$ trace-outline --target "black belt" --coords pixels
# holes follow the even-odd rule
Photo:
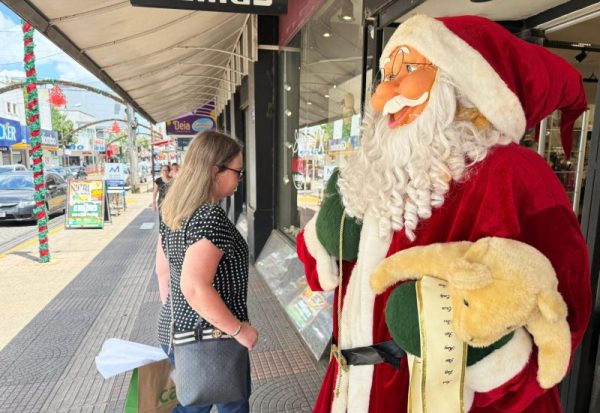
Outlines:
[[[399,370],[400,368],[400,359],[406,355],[405,351],[398,347],[396,343],[392,340],[368,346],[342,350],[342,354],[346,360],[348,365],[372,365],[386,362],[390,364],[395,368]]]

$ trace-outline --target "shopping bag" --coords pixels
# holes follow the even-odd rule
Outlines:
[[[177,399],[175,391],[175,386],[170,376],[171,368],[170,364],[168,360],[160,360],[134,369],[130,382],[124,410],[124,413],[170,413],[177,404]]]

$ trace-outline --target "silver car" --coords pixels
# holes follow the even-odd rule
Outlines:
[[[11,172],[0,174],[0,222],[9,221],[33,221],[37,219],[33,211],[35,206],[34,195],[34,182],[32,172]],[[56,173],[48,172],[45,176],[45,182],[47,191],[46,200],[47,207],[50,214],[59,213],[63,213],[66,211],[67,189],[67,185],[63,178]]]

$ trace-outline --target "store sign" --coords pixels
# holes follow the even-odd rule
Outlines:
[[[104,179],[114,181],[125,181],[126,177],[126,165],[122,163],[105,163],[104,166],[105,170]]]
[[[166,121],[167,130],[167,134],[172,135],[195,135],[206,130],[214,128],[215,124],[212,118],[204,117],[200,117],[193,115],[188,116]]]
[[[288,0],[130,0],[133,6],[166,8],[173,9],[198,10],[238,13],[246,13],[264,15],[282,15],[287,13],[287,6]]]
[[[322,4],[324,0],[290,0],[287,14],[279,18],[279,46],[286,46],[292,38],[305,24]]]
[[[69,180],[68,187],[66,228],[103,228],[104,222],[104,215],[105,193],[103,180]]]
[[[192,136],[215,127],[214,113],[215,105],[212,101],[196,109],[192,112],[178,118],[166,121],[166,131],[168,135],[187,135]]]
[[[58,133],[54,131],[44,130],[41,131],[42,144],[43,146],[54,147],[58,147]]]
[[[18,143],[22,141],[23,134],[22,131],[22,125],[17,121],[9,119],[0,118],[0,146],[10,146]]]

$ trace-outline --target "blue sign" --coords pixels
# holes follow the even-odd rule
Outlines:
[[[22,125],[18,121],[2,118],[0,118],[0,146],[10,146],[18,143],[23,140],[23,136]],[[26,137],[24,142],[27,143]]]
[[[58,147],[58,132],[54,131],[44,130],[42,128],[41,132],[42,144],[44,146]]]

